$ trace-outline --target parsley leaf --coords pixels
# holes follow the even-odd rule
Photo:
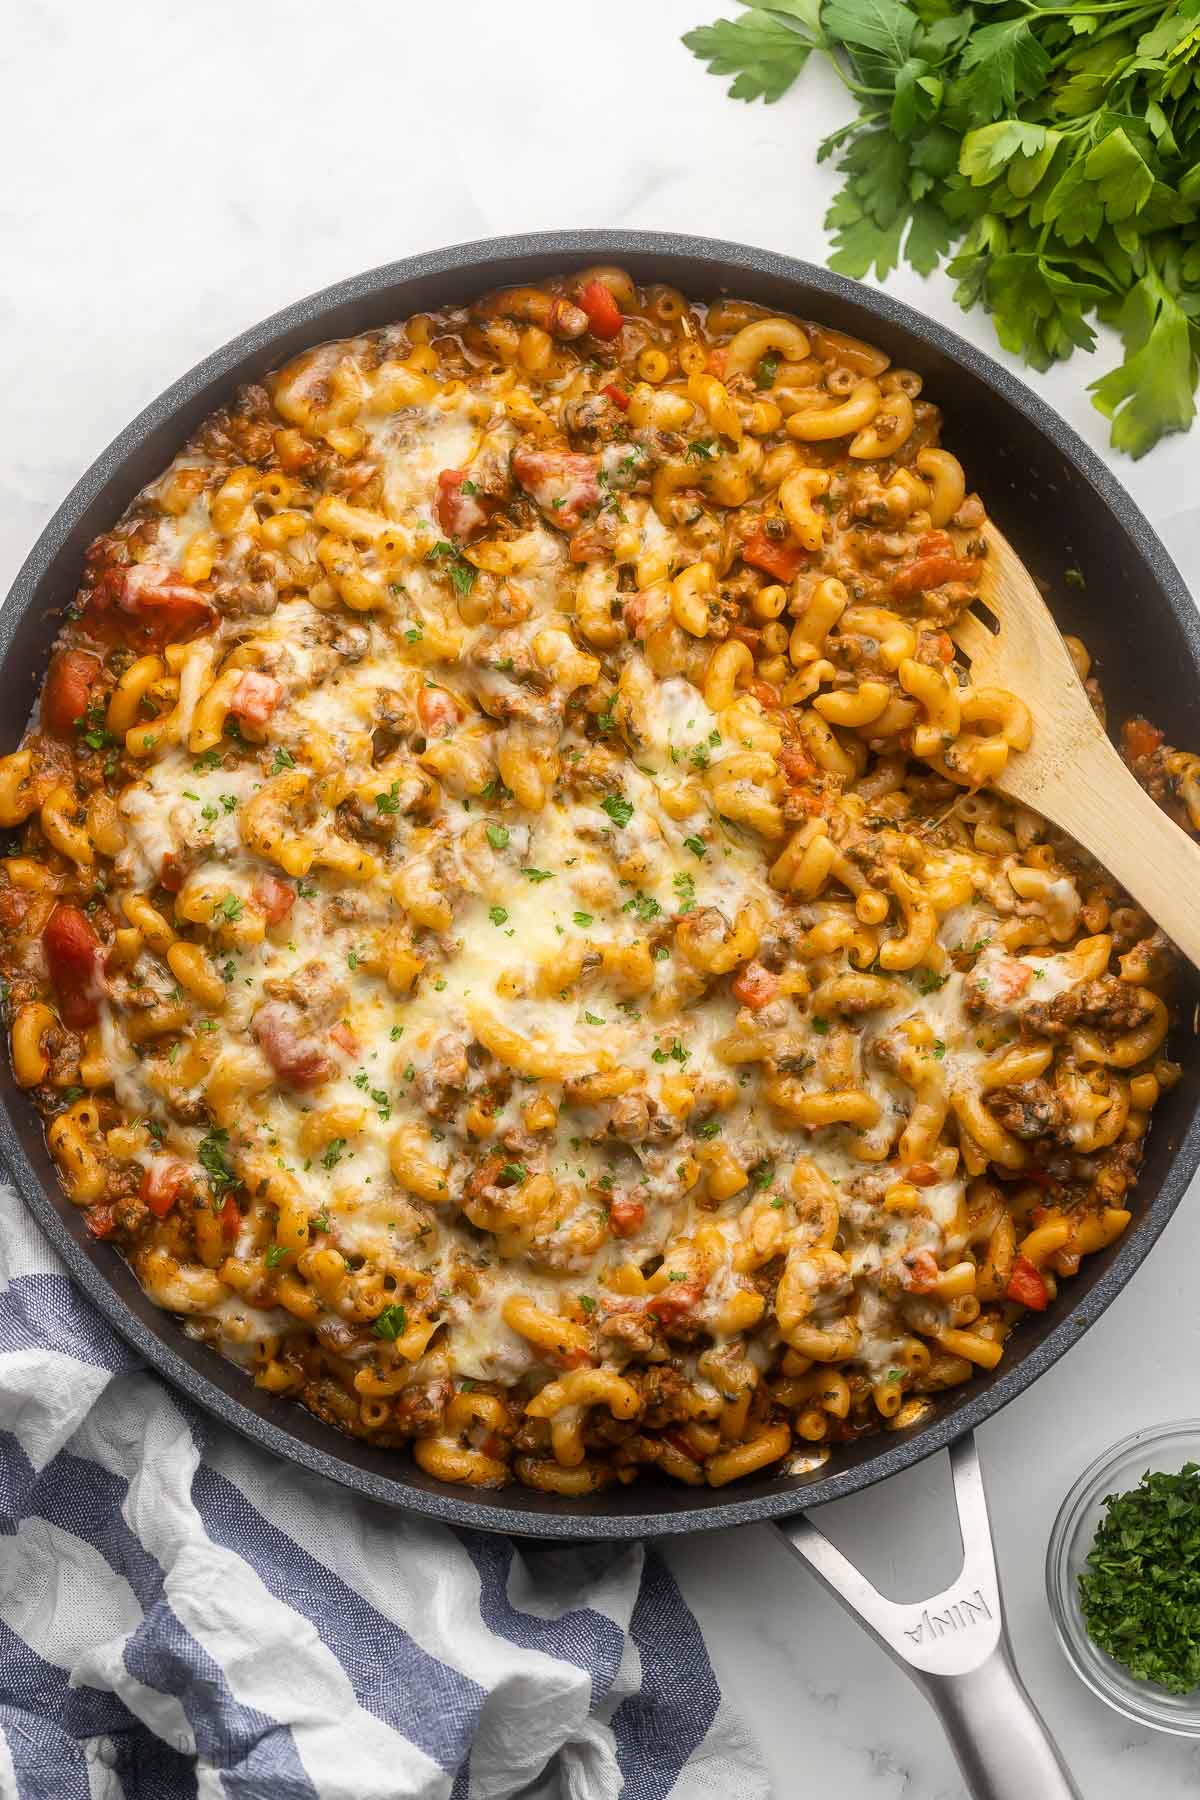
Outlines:
[[[407,1325],[407,1316],[405,1306],[397,1304],[391,1304],[384,1308],[374,1320],[372,1328],[375,1335],[383,1340],[393,1342],[403,1334]]]
[[[618,827],[625,827],[630,821],[634,812],[633,804],[619,795],[608,795],[601,802],[601,807]]]
[[[197,1149],[197,1157],[206,1174],[209,1186],[214,1196],[219,1197],[236,1184],[236,1176],[229,1158],[229,1134],[226,1128],[213,1128],[201,1141]]]
[[[691,30],[683,38],[684,44],[718,76],[735,75],[728,92],[732,98],[750,101],[762,97],[768,104],[779,99],[802,70],[812,50],[813,43],[783,17],[755,10],[734,21],[723,20]]]

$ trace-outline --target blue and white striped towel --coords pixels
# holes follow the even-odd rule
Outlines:
[[[542,1800],[762,1800],[768,1789],[756,1745],[722,1696],[700,1631],[661,1556],[640,1544],[539,1551],[391,1511],[273,1458],[215,1424],[147,1370],[75,1289],[12,1190],[0,1185],[0,1800],[508,1800],[525,1792]]]

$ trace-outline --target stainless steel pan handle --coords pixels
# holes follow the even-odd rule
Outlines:
[[[974,1800],[1082,1800],[1015,1667],[1005,1626],[982,1474],[973,1436],[968,1434],[949,1451],[963,1551],[962,1569],[950,1587],[922,1602],[898,1603],[885,1598],[803,1514],[776,1526],[789,1547],[808,1564],[824,1586],[863,1623],[873,1638],[915,1681],[939,1715]]]

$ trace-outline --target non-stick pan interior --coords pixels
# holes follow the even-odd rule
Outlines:
[[[100,458],[60,508],[31,554],[0,617],[0,754],[14,748],[37,690],[62,610],[76,592],[84,549],[161,470],[195,427],[239,387],[313,343],[343,337],[495,287],[601,261],[622,263],[640,280],[663,280],[698,298],[734,293],[864,337],[919,373],[945,417],[944,441],[959,455],[990,512],[1050,594],[1060,624],[1086,639],[1114,719],[1144,711],[1180,746],[1200,748],[1200,624],[1189,596],[1160,542],[1114,478],[1036,394],[966,343],[887,296],[803,263],[729,243],[645,233],[568,232],[458,246],[370,272],[287,308],[199,365],[143,413]],[[1172,1046],[1185,1077],[1156,1109],[1132,1225],[1115,1247],[1086,1261],[1048,1314],[1023,1320],[999,1369],[946,1396],[930,1420],[905,1434],[882,1433],[839,1448],[825,1467],[803,1475],[756,1479],[726,1490],[696,1490],[649,1478],[589,1499],[568,1500],[516,1487],[484,1496],[430,1480],[405,1456],[344,1437],[297,1406],[264,1393],[210,1349],[189,1343],[173,1320],[151,1304],[116,1253],[92,1241],[58,1185],[37,1117],[5,1067],[0,1072],[0,1157],[80,1286],[153,1366],[222,1420],[274,1451],[377,1498],[468,1525],[543,1536],[614,1537],[700,1529],[780,1515],[855,1491],[929,1454],[1006,1404],[1076,1341],[1129,1278],[1165,1225],[1200,1160],[1200,1116],[1195,1093],[1200,1054],[1190,1026],[1195,994],[1186,990]]]

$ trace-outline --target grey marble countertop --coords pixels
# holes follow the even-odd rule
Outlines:
[[[390,0],[292,1],[162,0],[32,0],[7,19],[9,81],[0,126],[6,180],[0,192],[5,429],[0,436],[0,592],[6,587],[53,508],[95,455],[149,399],[204,353],[296,296],[409,252],[472,237],[571,225],[661,228],[729,237],[821,260],[823,211],[836,178],[811,155],[818,138],[843,118],[844,98],[817,68],[778,106],[737,107],[677,42],[680,31],[732,7],[710,0],[460,0],[453,10]],[[1200,1226],[1191,1194],[1141,1274],[1074,1352],[980,1435],[1016,1655],[1089,1800],[1184,1796],[1200,1784],[1200,1746],[1134,1729],[1095,1701],[1074,1679],[1054,1641],[1041,1584],[1046,1535],[1065,1488],[1099,1449],[1142,1424],[1195,1412],[1200,1320],[1194,1291]],[[763,1528],[674,1542],[668,1554],[707,1633],[722,1677],[762,1740],[780,1800],[829,1793],[851,1800],[962,1800],[963,1786],[927,1706]],[[908,1598],[951,1569],[954,1538],[944,1457],[823,1514],[821,1522],[891,1592]],[[1200,584],[1199,435],[1171,440],[1139,464],[1111,460],[1194,584]],[[1112,349],[1104,342],[1095,358],[1032,380],[1103,455],[1107,429],[1083,392]],[[996,353],[988,321],[958,313],[944,277],[924,282],[907,272],[888,282],[894,292]]]

